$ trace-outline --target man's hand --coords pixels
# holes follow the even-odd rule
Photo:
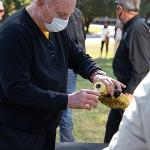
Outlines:
[[[111,77],[106,76],[97,74],[97,75],[94,76],[92,81],[93,81],[94,84],[95,82],[99,81],[103,82],[106,86],[109,94],[111,94],[113,96],[114,95],[114,91],[115,87],[120,91],[122,91],[122,88],[125,88],[126,86],[120,82],[116,80],[111,78]]]
[[[96,107],[97,106],[99,102],[98,97],[100,96],[99,92],[92,90],[83,89],[79,91],[68,95],[68,103],[67,107],[69,108],[80,109],[84,109],[91,110],[91,109]]]

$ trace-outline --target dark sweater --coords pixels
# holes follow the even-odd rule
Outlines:
[[[89,79],[90,76],[95,70],[100,69],[90,57],[84,53],[82,49],[69,39],[67,35],[65,30],[61,32],[57,33],[52,33],[51,41],[48,40],[41,31],[32,19],[28,14],[26,10],[24,9],[11,17],[5,21],[0,30],[0,121],[7,126],[29,131],[36,132],[46,132],[49,128],[52,129],[56,128],[60,117],[61,111],[67,107],[68,95],[66,94],[67,78],[67,71],[68,67],[74,69],[75,72],[80,74],[83,77]]]
[[[117,50],[115,57],[114,56],[113,67],[114,73],[118,80],[125,84],[126,86],[125,92],[131,93],[132,94],[137,86],[150,70],[150,31],[148,27],[142,19],[138,16],[136,16],[127,22],[124,26],[123,33],[123,37]]]
[[[70,18],[69,19],[69,20],[66,30],[71,39],[73,40],[84,49],[85,52],[85,42],[86,34],[84,28],[84,22],[83,17],[81,11],[77,8],[75,8],[74,12]]]

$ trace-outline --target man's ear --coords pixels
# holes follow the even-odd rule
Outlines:
[[[122,10],[123,8],[121,6],[117,6],[117,10]]]
[[[45,6],[45,0],[37,0],[37,6],[41,8],[41,6],[42,8],[44,4]]]

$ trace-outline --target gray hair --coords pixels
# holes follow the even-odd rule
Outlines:
[[[139,0],[116,0],[116,4],[120,5],[121,6],[129,11],[131,11],[138,12],[139,10],[141,1]]]

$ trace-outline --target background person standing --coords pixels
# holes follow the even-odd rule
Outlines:
[[[100,56],[102,56],[104,45],[105,43],[106,47],[106,56],[107,58],[109,44],[109,34],[108,23],[106,20],[104,23],[104,27],[102,31],[101,40],[101,49]]]
[[[143,20],[143,19],[139,17],[140,0],[117,0],[116,3],[116,12],[119,18],[124,25],[123,30],[123,36],[113,61],[113,69],[114,73],[118,80],[126,85],[126,88],[122,90],[127,97],[129,101],[133,99],[133,93],[135,89],[137,86],[150,70],[150,32],[149,28]],[[109,143],[112,137],[118,130],[119,125],[122,118],[123,112],[122,110],[115,109],[111,109],[106,126],[106,130],[104,142]]]
[[[83,17],[81,11],[77,8],[75,8],[74,12],[69,19],[69,21],[66,30],[70,38],[80,46],[85,52],[85,42],[86,34],[84,28],[84,22]],[[60,121],[59,124],[60,142],[74,142],[75,140],[74,136],[73,135],[73,126],[72,113],[72,109],[70,108],[66,108],[68,109],[64,110]],[[68,69],[68,73],[67,88],[67,93],[69,94],[73,93],[76,89],[77,75],[72,69]]]

